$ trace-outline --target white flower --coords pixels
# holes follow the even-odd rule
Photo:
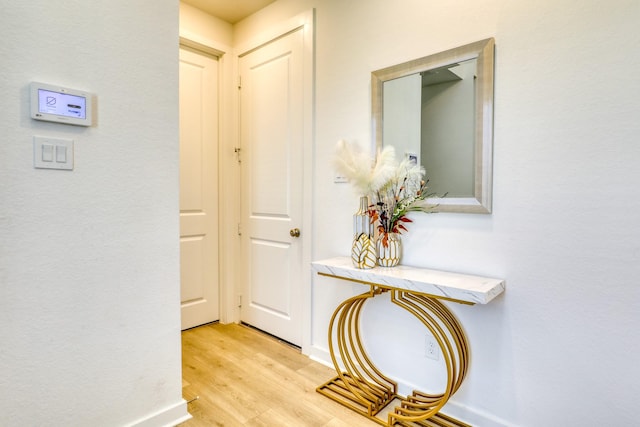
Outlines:
[[[393,147],[386,147],[379,152],[374,160],[357,145],[349,144],[343,140],[337,142],[334,164],[337,172],[349,179],[359,192],[364,195],[376,192],[390,180],[394,175],[396,170],[395,155],[395,151]]]
[[[405,158],[399,165],[397,169],[396,180],[398,182],[403,182],[407,193],[410,194],[415,194],[420,189],[423,178],[425,174],[425,170],[423,166],[417,164],[415,161]]]

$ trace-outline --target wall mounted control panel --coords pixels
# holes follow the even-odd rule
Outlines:
[[[79,126],[92,126],[92,101],[93,95],[88,92],[36,82],[32,82],[30,86],[31,108],[31,116],[33,119]]]

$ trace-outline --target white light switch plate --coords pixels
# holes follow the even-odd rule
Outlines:
[[[73,170],[74,164],[74,141],[70,139],[55,138],[34,136],[33,140],[34,154],[34,167],[37,168],[65,170]]]

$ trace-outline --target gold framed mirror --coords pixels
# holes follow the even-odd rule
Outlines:
[[[372,120],[374,139],[377,149],[387,144],[394,145],[398,156],[410,156],[425,167],[430,189],[437,194],[447,193],[446,197],[433,198],[428,201],[438,205],[437,212],[490,213],[492,208],[493,105],[494,93],[494,57],[495,43],[493,38],[483,40],[372,72]]]

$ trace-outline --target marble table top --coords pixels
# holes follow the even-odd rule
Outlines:
[[[505,290],[505,281],[501,279],[481,277],[477,276],[401,265],[394,267],[376,267],[372,269],[359,269],[354,267],[349,257],[336,257],[319,261],[312,262],[312,268],[319,274],[353,281],[364,282],[381,286],[387,288],[403,290],[418,294],[424,294],[432,297],[452,300],[465,303],[476,304],[485,304],[489,302]]]

